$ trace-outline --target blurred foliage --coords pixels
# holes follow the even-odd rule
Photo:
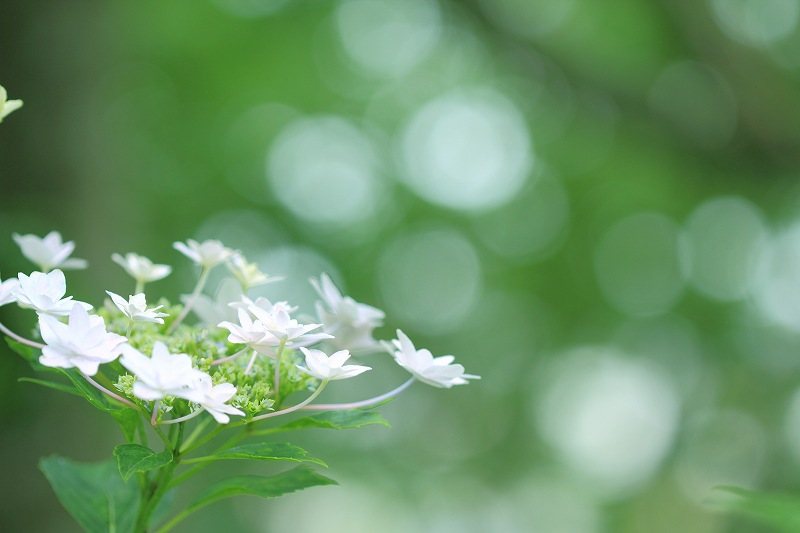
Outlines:
[[[800,397],[798,391],[800,316],[800,161],[800,102],[798,0],[706,0],[701,2],[549,0],[180,0],[172,2],[10,1],[0,17],[0,83],[26,104],[0,125],[0,275],[29,271],[9,235],[59,230],[95,268],[68,278],[75,298],[98,302],[106,289],[124,293],[129,282],[109,255],[134,251],[177,267],[174,275],[150,289],[172,298],[191,289],[195,274],[169,245],[186,238],[219,238],[296,285],[329,270],[353,297],[388,311],[384,339],[400,326],[436,354],[452,353],[483,381],[449,392],[414,388],[383,411],[393,427],[298,442],[314,454],[323,449],[342,487],[317,489],[276,502],[212,506],[183,529],[374,531],[379,519],[382,531],[752,532],[760,526],[705,505],[717,484],[800,492]],[[17,380],[27,369],[8,350],[0,360],[0,456],[7,481],[0,486],[0,522],[10,530],[69,530],[66,517],[35,467],[38,457],[55,452],[82,460],[101,460],[116,443],[115,430],[74,403]],[[31,317],[4,306],[0,318],[19,332],[32,328]],[[404,379],[383,366],[386,391]],[[301,309],[312,313],[310,286]],[[300,512],[311,504],[331,514]]]

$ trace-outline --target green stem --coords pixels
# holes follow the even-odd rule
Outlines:
[[[194,430],[184,442],[182,448],[181,453],[185,453],[189,447],[200,435],[205,429],[209,423],[214,418],[208,417],[203,420],[203,421],[196,425]]]
[[[141,280],[137,280],[135,288],[134,295],[142,293],[144,290],[145,283]]]
[[[268,413],[252,418],[248,423],[268,418],[284,415],[301,409],[310,403],[319,395],[329,382],[329,380],[323,380],[318,388],[307,399],[300,403],[285,409]]]
[[[151,485],[149,492],[149,497],[146,498],[146,503],[139,515],[136,527],[136,532],[144,532],[148,531],[149,522],[154,511],[165,494],[171,486],[170,482],[175,470],[179,464],[181,456],[179,450],[182,441],[184,429],[184,424],[179,424],[174,446],[170,442],[169,447],[173,453],[173,457],[172,462],[162,468],[158,477],[155,482]]]
[[[280,405],[279,393],[280,379],[280,368],[281,358],[285,345],[286,341],[282,340],[276,353],[275,360],[274,385],[274,391],[275,401]]]
[[[172,333],[182,321],[186,318],[193,307],[203,288],[207,280],[210,271],[210,267],[203,267],[197,284],[192,294],[178,317],[172,323],[167,330],[168,335]]]

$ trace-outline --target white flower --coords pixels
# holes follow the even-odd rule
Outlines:
[[[452,355],[443,356],[434,358],[429,350],[425,349],[416,350],[411,340],[398,328],[397,333],[398,340],[392,340],[393,347],[389,344],[389,349],[398,364],[407,370],[418,380],[436,387],[449,388],[455,385],[467,384],[469,379],[480,379],[480,376],[465,374],[463,365],[458,364],[450,364],[455,360]]]
[[[151,322],[161,324],[165,323],[162,317],[170,316],[168,314],[157,312],[163,305],[148,309],[146,307],[146,299],[143,293],[130,296],[128,301],[116,294],[109,291],[106,291],[118,309],[130,319],[135,321]]]
[[[322,324],[301,324],[296,320],[291,318],[285,307],[281,305],[275,304],[270,312],[256,305],[250,306],[247,310],[254,315],[267,331],[276,337],[282,342],[301,341],[306,343],[315,342],[319,340],[333,338],[331,335],[323,333],[310,334],[309,332],[322,326]]]
[[[196,388],[203,393],[204,397],[199,403],[201,407],[211,414],[218,423],[227,424],[230,420],[229,415],[245,416],[244,412],[230,405],[225,404],[237,393],[237,388],[229,383],[223,383],[212,387],[212,378],[207,374],[203,373],[198,379]]]
[[[92,309],[92,306],[87,303],[76,301],[72,301],[72,297],[63,298],[66,292],[65,276],[61,270],[57,269],[49,273],[33,272],[30,276],[18,273],[19,286],[11,292],[17,299],[20,305],[33,309],[40,313],[63,316],[69,315],[74,304],[78,304],[86,310]]]
[[[100,364],[111,362],[119,356],[122,350],[121,344],[128,339],[107,331],[102,317],[90,314],[76,301],[70,311],[68,324],[63,323],[53,316],[44,314],[38,315],[41,335],[46,345],[42,350],[43,355],[38,359],[42,365],[59,368],[77,368],[82,372],[90,376],[96,374]]]
[[[199,243],[189,238],[186,244],[179,242],[174,242],[173,247],[196,263],[204,268],[210,268],[228,259],[235,253],[234,250],[227,248],[218,240],[207,240],[202,243]]]
[[[205,399],[205,394],[197,386],[204,373],[194,368],[191,357],[185,354],[170,354],[165,344],[161,342],[155,342],[152,352],[152,357],[148,357],[126,343],[122,348],[122,356],[119,361],[123,366],[135,375],[136,379],[133,386],[133,393],[136,397],[146,401],[159,400],[167,396],[173,396],[185,399],[198,404]]]
[[[30,234],[26,235],[13,234],[12,236],[16,243],[20,246],[22,254],[28,259],[40,267],[43,272],[48,272],[54,268],[69,269],[83,269],[87,267],[88,263],[84,259],[69,258],[75,247],[74,241],[63,243],[61,234],[56,231],[52,231],[43,238]]]
[[[281,301],[273,303],[268,299],[264,297],[259,297],[254,301],[242,294],[240,301],[233,301],[228,305],[236,309],[242,309],[249,310],[250,306],[255,306],[268,313],[273,313],[280,309],[281,309],[290,314],[296,311],[299,307],[290,305],[285,301]]]
[[[171,273],[172,267],[160,264],[153,264],[151,260],[146,257],[133,253],[127,253],[124,257],[116,253],[111,256],[112,260],[124,268],[127,273],[136,280],[136,282],[142,284],[163,279]]]
[[[218,327],[229,330],[228,341],[235,344],[245,344],[250,348],[262,354],[269,355],[274,355],[274,348],[280,344],[280,339],[268,331],[263,323],[257,320],[253,320],[250,314],[242,308],[238,308],[238,312],[239,324],[226,321],[219,323]]]
[[[371,369],[370,367],[355,365],[342,365],[351,356],[348,350],[337,351],[329,357],[322,350],[308,349],[301,347],[300,349],[305,356],[306,367],[297,365],[298,369],[312,376],[321,380],[339,380],[353,377]]]
[[[0,122],[10,113],[15,110],[21,107],[23,104],[22,100],[7,100],[7,93],[5,89],[0,85]]]
[[[260,271],[257,263],[248,263],[244,256],[240,253],[235,253],[226,264],[229,269],[245,291],[255,286],[283,279],[282,277],[278,276],[271,277]]]
[[[17,278],[10,278],[0,283],[0,306],[2,306],[17,301],[16,297],[13,293],[19,286],[19,282]]]
[[[385,315],[382,311],[374,307],[357,302],[350,297],[343,296],[327,274],[322,274],[319,281],[312,278],[310,281],[324,302],[317,302],[317,311],[319,319],[323,322],[325,332],[335,336],[333,343],[337,347],[350,349],[369,348],[377,344],[372,335],[374,329],[381,326]]]

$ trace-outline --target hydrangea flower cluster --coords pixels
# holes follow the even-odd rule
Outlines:
[[[309,281],[320,296],[314,319],[302,319],[288,301],[271,301],[265,298],[250,299],[247,294],[251,287],[283,279],[263,273],[241,253],[215,240],[176,242],[174,248],[199,267],[199,281],[191,294],[182,297],[183,305],[174,305],[162,298],[150,307],[144,286],[169,276],[173,268],[133,253],[110,256],[135,281],[135,293],[126,297],[106,289],[109,298],[98,308],[68,296],[64,269],[84,269],[88,262],[71,257],[76,245],[54,231],[41,238],[34,235],[12,235],[23,255],[38,267],[36,271],[0,282],[0,306],[15,303],[36,313],[40,342],[17,334],[0,323],[0,330],[13,340],[12,347],[30,359],[35,368],[64,373],[76,390],[96,406],[115,414],[129,442],[115,449],[121,476],[130,475],[128,453],[136,452],[151,461],[137,461],[133,471],[143,478],[142,505],[137,524],[145,530],[165,486],[178,466],[194,461],[185,456],[209,443],[224,429],[244,428],[225,445],[277,429],[259,430],[259,421],[301,411],[331,411],[340,420],[363,420],[364,410],[390,399],[417,381],[442,389],[465,384],[479,376],[469,375],[451,356],[434,357],[427,349],[417,349],[405,333],[397,329],[395,340],[377,341],[373,333],[384,324],[385,313],[342,294],[327,273]],[[353,378],[371,370],[370,366],[350,363],[352,357],[381,356],[392,357],[411,377],[402,385],[382,395],[346,404],[314,403],[328,383]],[[229,318],[208,323],[208,311],[196,311],[200,320],[193,326],[188,323],[195,306],[212,301],[203,294],[210,270],[224,263],[241,290],[219,291],[216,304],[227,308],[217,315]],[[146,433],[155,432],[165,443],[164,457],[147,447]],[[241,445],[249,458],[266,459],[253,451],[269,445],[262,443]],[[50,387],[64,389],[63,384],[38,380]],[[195,429],[184,439],[184,428],[191,423]],[[324,484],[322,475],[304,485]],[[202,464],[184,474],[187,478]]]

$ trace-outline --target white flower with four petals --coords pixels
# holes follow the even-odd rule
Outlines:
[[[160,324],[164,323],[163,317],[170,316],[166,313],[161,313],[157,311],[163,307],[163,305],[148,309],[147,310],[145,294],[141,293],[129,296],[128,302],[121,296],[109,291],[105,291],[111,298],[116,307],[132,321],[136,321],[151,322]]]
[[[389,350],[399,365],[407,370],[418,380],[433,386],[443,388],[450,388],[455,385],[463,385],[468,383],[467,379],[480,379],[480,376],[465,374],[463,365],[457,364],[452,364],[455,356],[449,355],[434,358],[429,350],[425,349],[417,350],[411,341],[399,328],[397,332],[397,339],[387,346]]]
[[[55,268],[65,269],[85,269],[88,265],[86,260],[68,257],[74,252],[75,245],[74,241],[63,242],[61,234],[56,231],[52,231],[43,238],[31,234],[25,235],[15,233],[11,236],[19,246],[23,255],[32,262],[40,267],[41,271],[48,272]]]
[[[76,302],[86,310],[92,309],[91,304],[72,300],[72,296],[65,298],[66,290],[66,282],[62,270],[57,269],[49,273],[34,272],[29,276],[19,273],[18,278],[19,286],[11,292],[23,307],[31,308],[40,313],[62,316],[69,315]]]
[[[350,356],[349,350],[344,350],[338,351],[328,357],[322,350],[302,348],[299,348],[305,356],[306,367],[297,365],[298,369],[318,379],[326,381],[338,380],[350,378],[372,369],[371,367],[356,365],[343,365]]]

